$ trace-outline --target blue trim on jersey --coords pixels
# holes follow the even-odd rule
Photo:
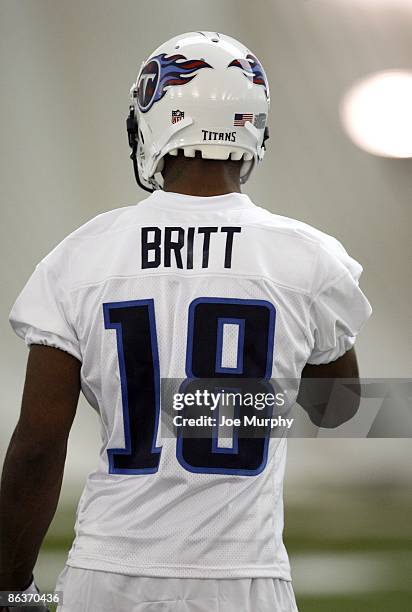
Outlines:
[[[199,297],[192,301],[189,306],[187,346],[185,370],[188,379],[196,379],[192,370],[193,346],[194,324],[195,310],[197,305],[205,303],[239,305],[263,306],[269,309],[268,343],[265,376],[261,379],[266,381],[271,378],[273,363],[274,339],[276,316],[276,310],[273,304],[266,300],[241,299],[235,298]],[[183,456],[183,438],[179,430],[176,447],[176,456],[180,464],[188,471],[194,473],[220,474],[246,476],[255,476],[261,473],[265,469],[267,462],[270,434],[270,430],[265,437],[262,461],[259,467],[254,470],[222,468],[213,468],[205,466],[199,467],[194,467],[186,462]],[[221,452],[221,449],[217,450],[213,449],[213,441],[211,453]]]
[[[235,298],[200,297],[192,301],[189,306],[188,323],[188,330],[186,360],[186,364],[185,369],[187,378],[195,379],[191,368],[192,360],[193,343],[194,321],[194,315],[196,306],[201,303],[231,304],[263,306],[268,307],[270,314],[270,318],[268,334],[269,336],[266,371],[263,379],[266,380],[271,378],[273,363],[274,337],[274,333],[276,318],[276,310],[273,304],[266,300],[241,299]]]
[[[225,317],[219,317],[218,320],[217,341],[217,345],[215,369],[216,373],[227,374],[243,374],[244,347],[245,327],[245,319]],[[222,364],[223,348],[224,326],[226,324],[232,324],[237,325],[238,329],[237,363],[236,367],[223,367]]]
[[[153,468],[132,469],[122,468],[124,469],[114,467],[113,455],[117,454],[126,455],[131,454],[131,443],[129,413],[126,370],[125,365],[122,332],[122,323],[110,323],[110,309],[147,306],[149,314],[151,345],[153,357],[155,397],[155,423],[151,451],[154,454],[161,453],[162,447],[156,447],[156,440],[160,416],[160,371],[154,305],[154,299],[145,299],[120,302],[107,303],[103,304],[104,322],[106,329],[112,329],[116,330],[116,335],[119,369],[121,384],[121,389],[125,445],[124,449],[107,449],[109,465],[109,473],[116,474],[145,474],[156,473],[159,467]]]
[[[219,407],[215,412],[217,415],[216,420],[217,418],[216,424],[213,428],[212,441],[212,453],[233,454],[238,454],[238,427],[234,426],[233,427],[232,447],[218,447],[219,434],[219,430],[220,412]],[[239,388],[223,388],[218,390],[222,392],[233,392],[235,393],[239,391]],[[233,419],[239,418],[239,405],[235,402]]]
[[[204,466],[200,467],[194,467],[186,462],[182,454],[182,438],[180,435],[177,440],[177,449],[176,447],[178,461],[186,470],[192,473],[205,474],[222,474],[227,475],[250,476],[257,476],[265,469],[267,462],[270,434],[265,437],[262,461],[259,467],[255,470],[223,468],[213,468]]]

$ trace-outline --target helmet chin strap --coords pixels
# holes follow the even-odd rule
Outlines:
[[[140,178],[137,160],[138,134],[138,124],[136,120],[134,107],[132,104],[129,108],[129,114],[127,118],[126,123],[128,138],[129,146],[132,151],[130,157],[133,163],[133,167],[136,181],[140,188],[148,192],[152,193],[156,190],[152,187],[149,187],[144,184]]]
[[[137,160],[136,150],[137,152],[137,146],[135,146],[130,155],[130,159],[132,159],[134,172],[136,181],[140,188],[152,194],[155,190],[155,188],[149,187],[143,184],[142,180],[140,178]]]

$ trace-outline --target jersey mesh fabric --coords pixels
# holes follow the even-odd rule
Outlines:
[[[238,324],[234,323],[223,323],[222,328],[222,353],[220,363],[217,364],[219,368],[236,369],[238,366],[238,355],[239,335],[240,333]]]
[[[101,416],[102,448],[97,467],[89,476],[78,507],[75,540],[67,561],[70,566],[144,576],[211,578],[268,577],[290,580],[289,562],[282,539],[283,523],[282,491],[286,452],[286,439],[271,438],[266,466],[256,475],[190,472],[176,458],[176,440],[158,430],[156,444],[161,450],[160,463],[156,474],[110,474],[107,450],[126,447],[116,330],[105,328],[103,304],[153,299],[161,379],[184,379],[185,371],[190,303],[201,298],[266,301],[276,309],[272,378],[296,379],[287,401],[294,403],[301,371],[311,356],[319,362],[338,358],[352,343],[370,313],[370,306],[357,285],[362,268],[331,238],[303,224],[271,214],[255,206],[246,196],[235,194],[214,198],[192,198],[175,194],[155,193],[139,205],[100,215],[66,239],[37,268],[13,308],[10,319],[15,331],[29,343],[39,342],[63,349],[82,359],[81,381],[84,395]],[[178,269],[172,254],[171,267],[141,269],[141,227],[170,227],[206,227],[238,227],[242,231],[234,236],[231,267],[225,268],[226,233],[217,231],[211,237],[208,267],[202,268],[203,246],[200,240],[194,242],[193,269]],[[230,361],[237,360],[231,348]],[[350,301],[345,297],[349,287]]]

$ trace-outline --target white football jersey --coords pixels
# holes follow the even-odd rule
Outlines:
[[[282,490],[287,440],[271,437],[251,446],[240,437],[226,446],[210,436],[194,441],[162,434],[162,381],[169,379],[235,377],[299,379],[305,363],[320,364],[335,360],[350,348],[372,309],[357,285],[362,269],[335,239],[303,223],[273,214],[253,204],[247,195],[234,193],[205,198],[158,191],[140,203],[99,215],[62,241],[38,266],[15,303],[10,316],[12,327],[29,344],[45,344],[65,350],[80,360],[82,392],[101,418],[102,447],[97,467],[89,476],[78,506],[75,540],[69,555],[69,566],[144,576],[208,578],[275,577],[290,580],[290,567],[282,539],[283,523]]]

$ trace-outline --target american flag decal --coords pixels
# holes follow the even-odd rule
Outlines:
[[[250,113],[236,113],[234,116],[234,126],[244,126],[247,121],[253,123],[254,114]]]

